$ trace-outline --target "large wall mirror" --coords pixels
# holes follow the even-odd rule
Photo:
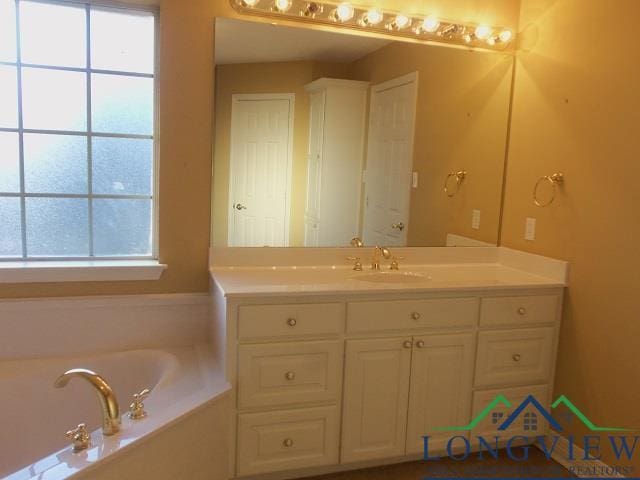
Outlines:
[[[216,45],[214,181],[212,201],[212,236],[214,246],[332,247],[349,245],[352,237],[361,237],[365,243],[392,246],[465,246],[494,244],[498,242],[513,59],[509,54],[440,47],[385,39],[219,18],[216,23]]]

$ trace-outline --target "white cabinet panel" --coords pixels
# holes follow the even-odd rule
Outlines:
[[[481,306],[480,324],[482,327],[489,326],[529,326],[533,324],[554,323],[558,318],[558,305],[561,298],[557,295],[545,295],[543,296],[526,296],[492,297],[482,299]]]

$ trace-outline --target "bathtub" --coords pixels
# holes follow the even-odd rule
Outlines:
[[[7,480],[84,478],[97,479],[121,478],[190,479],[227,480],[227,450],[230,389],[208,348],[200,346],[134,350],[80,357],[10,360],[0,362],[0,411],[3,417],[0,432],[0,477]],[[122,429],[117,435],[103,437],[101,431],[101,412],[95,391],[88,382],[76,377],[64,388],[54,389],[53,382],[60,374],[71,368],[86,368],[96,371],[110,383],[118,399],[122,416]],[[74,454],[64,432],[86,422],[91,435],[91,448]],[[153,393],[145,400],[146,419],[131,421],[126,414],[133,394],[150,387]]]

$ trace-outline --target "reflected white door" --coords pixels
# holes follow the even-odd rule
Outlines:
[[[369,126],[365,192],[365,209],[363,229],[363,241],[368,245],[403,246],[407,245],[407,233],[409,226],[409,211],[417,89],[418,76],[416,72],[372,87]]]
[[[229,246],[259,247],[264,246],[288,246],[289,228],[293,111],[294,94],[289,94],[266,95],[234,95],[232,103],[230,177],[229,218],[229,228],[228,239]]]

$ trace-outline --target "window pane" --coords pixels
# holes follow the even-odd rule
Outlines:
[[[0,257],[14,257],[22,255],[20,204],[20,198],[4,198],[0,197]]]
[[[0,65],[0,127],[11,128],[18,128],[18,99],[17,76],[17,68],[12,66]]]
[[[136,13],[113,9],[91,9],[91,64],[94,69],[112,70],[129,72],[154,73],[154,16],[147,13]],[[112,32],[119,32],[115,36]]]
[[[0,0],[0,61],[15,62],[16,60],[16,32],[15,27],[16,23],[15,14],[15,0]]]
[[[25,1],[20,2],[20,12],[21,58],[24,63],[59,66],[86,67],[86,12],[84,7],[68,6]]]
[[[19,162],[19,140],[18,133],[0,132],[0,192],[9,192],[14,193],[20,191]]]
[[[111,199],[94,199],[93,204],[94,252],[96,256],[151,255],[151,200]]]
[[[22,72],[23,86],[23,119],[25,128],[34,129],[66,130],[75,131],[86,131],[87,109],[86,75],[84,73],[30,68],[23,68]]]
[[[88,200],[84,199],[48,198],[26,198],[27,250],[29,256],[89,256],[88,208]]]
[[[100,194],[138,194],[151,195],[152,187],[153,141],[144,139],[100,138],[94,136],[92,153],[93,177],[93,192]]]
[[[92,127],[94,132],[129,134],[140,134],[151,135],[153,130],[153,79],[118,75],[112,75],[92,74]]]
[[[88,176],[87,141],[86,137],[60,135],[24,134],[24,149],[25,189],[27,193],[58,193],[77,194],[88,193]]]

